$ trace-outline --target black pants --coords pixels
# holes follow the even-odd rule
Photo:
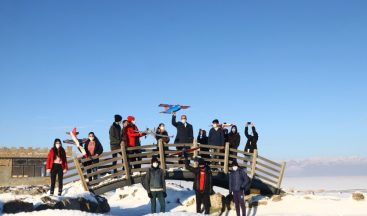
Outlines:
[[[51,183],[50,194],[53,195],[55,187],[56,179],[56,175],[58,178],[58,188],[59,194],[61,194],[63,186],[63,169],[61,165],[62,164],[58,164],[54,163],[51,172]]]
[[[210,205],[211,207],[210,200],[210,196],[209,194],[201,193],[196,191],[196,209],[197,213],[202,213],[201,208],[202,203],[204,206],[205,214],[209,214],[210,212]]]
[[[123,155],[120,153],[114,153],[113,155],[112,153],[112,158],[115,158],[119,155]],[[112,166],[113,166],[117,165],[117,161],[113,161],[115,162],[112,162]],[[116,169],[115,168],[113,173],[117,173],[119,171]],[[122,163],[123,165],[123,161],[122,159]],[[123,167],[122,169],[124,169]]]
[[[99,163],[99,158],[95,159],[94,159],[84,162],[84,167],[89,166],[96,163]],[[96,172],[98,169],[98,167],[94,167],[96,168],[88,169],[87,170],[87,174],[89,174],[93,172]],[[96,180],[98,177],[98,175],[94,175],[92,179],[92,177],[89,177],[89,182],[93,180]]]

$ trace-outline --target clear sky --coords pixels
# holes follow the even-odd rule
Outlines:
[[[188,115],[189,122],[193,124],[196,135],[200,127],[208,130],[212,119],[238,124],[242,136],[241,149],[244,144],[244,122],[255,121],[260,136],[258,145],[260,154],[273,159],[291,159],[318,156],[367,156],[367,146],[367,60],[367,0],[313,0],[201,1],[141,1],[27,1],[1,0],[0,8],[0,146],[51,147],[54,138],[67,139],[65,132],[76,126],[84,137],[91,130],[101,139],[105,149],[109,149],[108,131],[116,112],[123,116],[134,115],[140,128],[155,127],[161,122],[166,123],[170,134],[177,134],[170,124],[170,116],[158,113],[160,103],[191,105],[190,109],[179,113]],[[151,143],[153,139],[149,138],[142,143]]]

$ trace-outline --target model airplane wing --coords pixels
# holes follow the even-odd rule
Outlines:
[[[159,107],[170,107],[174,105],[166,104],[160,104]]]
[[[181,106],[180,105],[181,109],[187,109],[191,107],[189,106]]]

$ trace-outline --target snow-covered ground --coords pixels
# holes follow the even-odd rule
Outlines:
[[[328,177],[296,178],[285,177],[284,182],[284,190],[288,193],[280,202],[275,202],[266,197],[256,197],[263,204],[248,210],[249,215],[284,215],[288,216],[292,215],[367,215],[367,201],[356,201],[352,199],[352,192],[359,191],[367,195],[367,176],[363,177]],[[122,215],[126,216],[149,215],[150,211],[150,201],[145,191],[140,184],[122,188],[104,195],[108,200],[112,210],[106,215]],[[195,215],[195,204],[189,206],[189,202],[193,202],[194,194],[192,190],[192,182],[180,181],[167,181],[167,190],[166,209],[168,213],[159,215],[172,215],[176,216],[187,215]],[[89,195],[89,193],[83,191],[79,182],[67,185],[64,189],[64,196],[69,197],[84,197],[88,199],[95,199]],[[0,194],[0,202],[4,203],[9,200],[20,199],[24,199],[24,201],[32,202],[36,205],[41,203],[41,195],[36,196],[24,195],[16,195],[8,193],[6,194]],[[15,215],[51,215],[55,214],[59,215],[63,214],[68,215],[98,215],[77,211],[55,210],[49,210],[45,211],[28,213],[21,213]],[[224,195],[229,194],[226,189],[215,187],[214,190]],[[230,211],[227,215],[235,215],[235,211]]]

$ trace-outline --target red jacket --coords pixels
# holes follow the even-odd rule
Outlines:
[[[54,162],[54,151],[52,147],[49,152],[46,164],[46,169],[50,169],[51,170],[53,166]],[[65,154],[61,154],[61,158],[62,164],[61,163],[63,170],[68,170],[68,166],[66,156]]]
[[[144,134],[137,131],[139,131],[136,125],[130,123],[126,128],[126,132],[127,146],[129,147],[133,147],[137,146],[138,143],[139,145],[139,138],[145,135]]]

